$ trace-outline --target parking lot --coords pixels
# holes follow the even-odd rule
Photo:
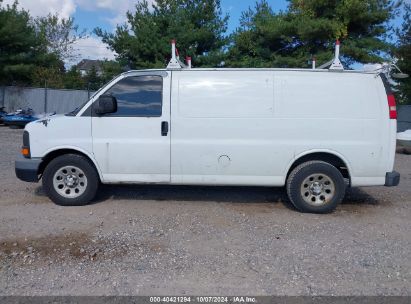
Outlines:
[[[289,205],[284,189],[267,188],[140,186],[101,186],[97,200],[87,207],[60,207],[53,204],[42,192],[41,184],[27,184],[16,179],[14,172],[14,159],[21,146],[22,131],[0,127],[0,295],[326,295],[411,295],[411,155],[397,154],[396,169],[403,177],[398,188],[365,188],[349,190],[344,202],[335,213],[328,215],[300,214]]]

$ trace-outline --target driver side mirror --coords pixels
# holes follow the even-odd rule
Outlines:
[[[100,96],[96,103],[95,112],[96,114],[101,115],[113,113],[117,112],[117,101],[115,97],[110,95],[103,95],[101,96]]]

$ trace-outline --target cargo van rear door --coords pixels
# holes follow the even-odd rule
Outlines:
[[[103,115],[92,113],[93,152],[102,172],[104,182],[129,182],[166,183],[170,182],[170,135],[169,131],[170,117],[170,82],[171,76],[170,72],[151,72],[153,73],[141,72],[131,73],[123,78],[106,90],[103,95],[115,96],[118,105],[117,112]]]

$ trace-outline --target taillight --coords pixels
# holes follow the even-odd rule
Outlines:
[[[390,119],[397,119],[397,110],[396,103],[394,95],[391,94],[387,96],[388,100],[389,111],[389,115]]]

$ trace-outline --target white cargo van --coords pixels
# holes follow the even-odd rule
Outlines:
[[[400,179],[399,173],[393,171],[396,140],[396,111],[394,97],[385,82],[385,76],[370,72],[282,69],[166,69],[158,70],[130,71],[119,76],[100,90],[83,106],[69,114],[52,116],[27,125],[23,138],[22,158],[16,161],[16,174],[22,181],[37,182],[42,178],[44,190],[55,203],[62,205],[83,205],[93,200],[100,183],[143,183],[185,185],[212,185],[286,187],[291,202],[301,211],[323,213],[333,211],[342,200],[347,186],[397,186]]]

